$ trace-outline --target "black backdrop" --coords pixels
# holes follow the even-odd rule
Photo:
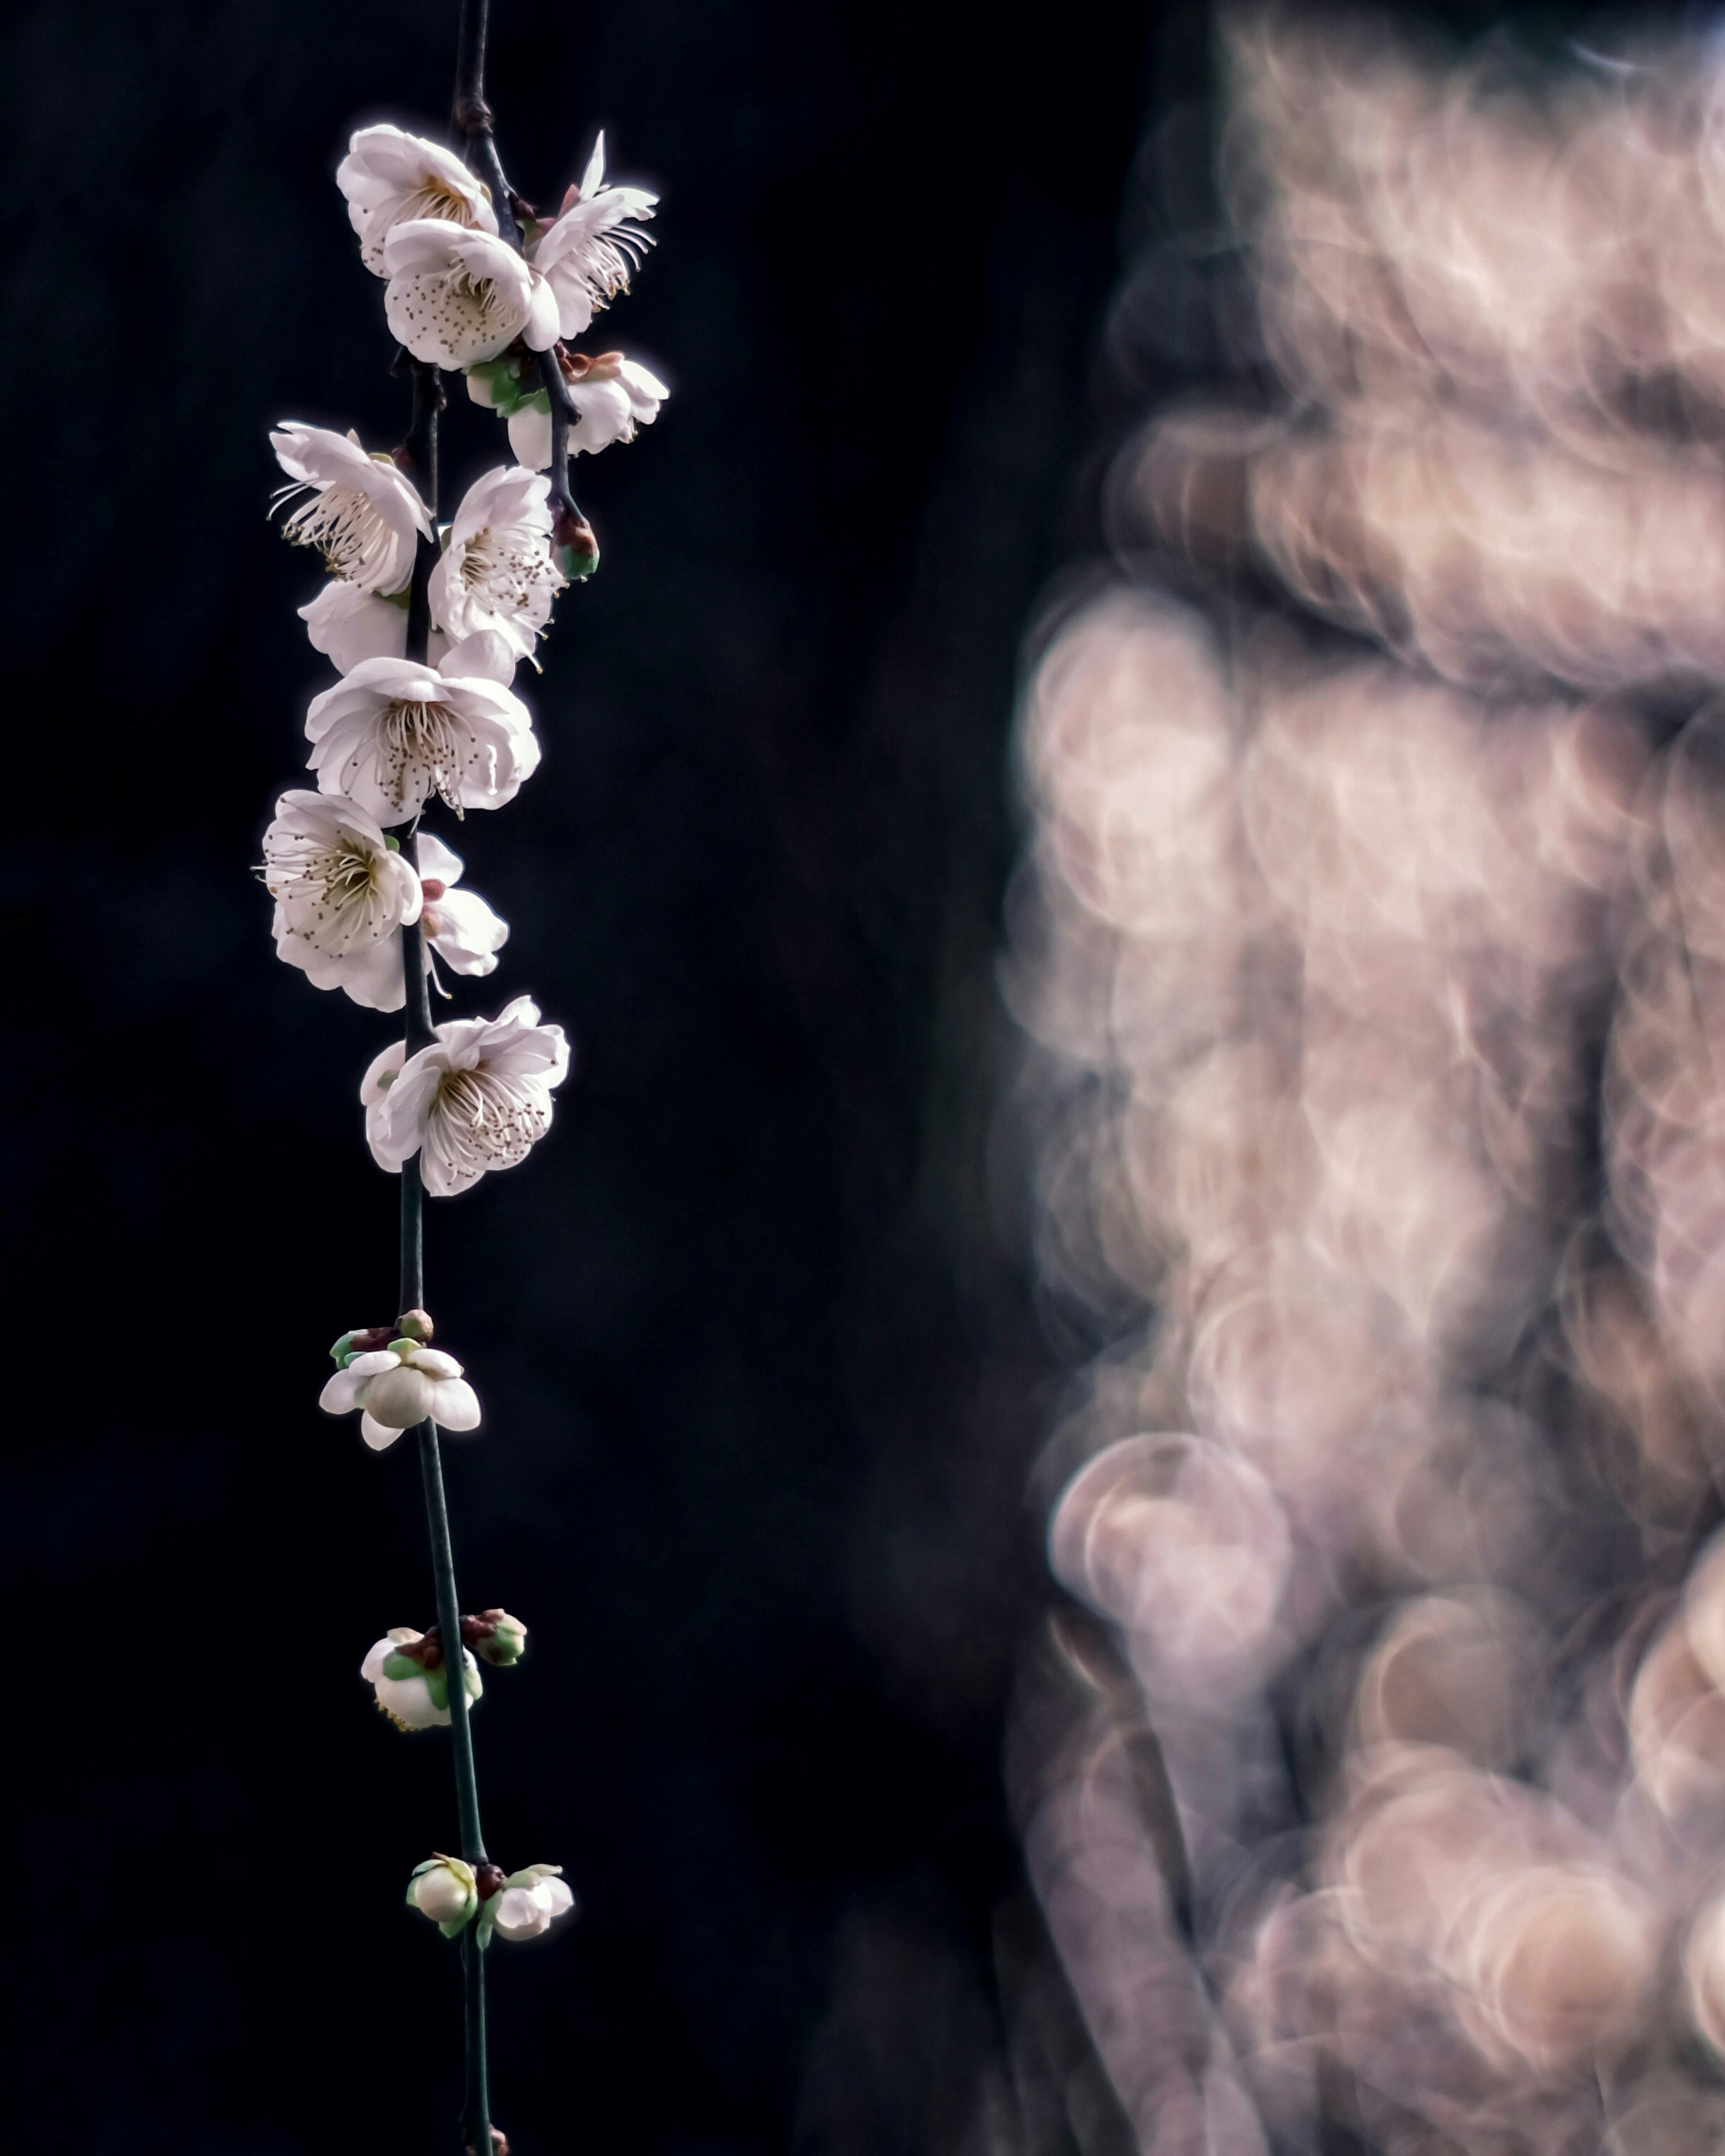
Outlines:
[[[1047,578],[1088,547],[1096,346],[1132,146],[1163,69],[1202,53],[1203,19],[1124,3],[579,6],[498,0],[490,87],[511,176],[552,203],[604,123],[616,172],[660,184],[660,249],[601,330],[675,385],[659,425],[578,470],[606,557],[594,584],[565,597],[532,701],[546,762],[515,808],[466,826],[470,878],[515,925],[502,968],[464,1008],[531,990],[578,1039],[579,1070],[531,1163],[431,1213],[429,1300],[486,1399],[486,1434],[447,1448],[465,1606],[503,1601],[533,1627],[531,1660],[492,1686],[476,1725],[489,1840],[506,1863],[562,1860],[585,1908],[552,1943],[494,1954],[496,2112],[521,2152],[955,2147],[994,2007],[988,1928],[1016,1873],[997,1763],[1014,1642],[1041,1590],[1021,1491],[1051,1368],[1001,1209],[994,945],[1013,839],[1006,751],[1019,635]],[[316,579],[267,526],[269,424],[294,415],[398,439],[404,395],[330,173],[356,120],[439,126],[449,102],[454,0],[35,0],[8,30],[7,724],[5,1160],[13,1395],[4,1513],[12,1779],[8,2146],[66,2151],[423,2150],[454,2146],[454,1956],[399,1903],[409,1866],[454,1833],[444,1740],[398,1738],[371,1710],[356,1665],[383,1627],[431,1615],[412,1447],[376,1460],[314,1407],[331,1337],[393,1310],[394,1184],[365,1155],[353,1087],[389,1027],[276,963],[252,865],[274,793],[300,779],[305,701],[327,678],[292,614]],[[463,403],[449,427],[446,505],[501,439]]]

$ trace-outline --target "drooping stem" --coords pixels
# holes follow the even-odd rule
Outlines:
[[[417,1443],[426,1509],[438,1625],[443,1640],[458,1813],[459,1854],[471,1866],[485,1862],[466,1687],[459,1601],[437,1425],[428,1419],[418,1427]],[[465,2144],[478,2156],[491,2156],[483,1959],[470,1928],[462,1938]],[[445,399],[436,366],[409,359],[413,397],[412,423],[400,455],[435,524],[439,489],[439,420]],[[424,1306],[423,1176],[417,1155],[403,1164],[401,1182],[399,1310],[403,1313]],[[405,1051],[411,1055],[432,1040],[426,948],[421,931],[412,927],[403,932]],[[430,621],[428,584],[439,551],[435,542],[420,536],[410,588],[405,656],[423,664],[428,657]]]

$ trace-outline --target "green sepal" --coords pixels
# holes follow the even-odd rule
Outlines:
[[[458,1920],[439,1923],[438,1928],[442,1936],[447,1938],[453,1938],[458,1936],[473,1919],[470,1912],[468,1916]]]
[[[393,1652],[386,1657],[382,1666],[382,1674],[388,1679],[401,1681],[427,1674],[419,1662],[399,1652]]]
[[[449,1696],[447,1679],[447,1662],[444,1666],[434,1671],[418,1671],[424,1676],[432,1704],[440,1712],[447,1712],[449,1707]]]
[[[350,1330],[339,1337],[329,1351],[331,1358],[340,1368],[345,1368],[352,1357],[351,1344],[354,1337],[354,1332]]]
[[[403,1355],[409,1353],[425,1343],[411,1338],[401,1337],[387,1342],[386,1352]]]
[[[598,551],[578,552],[570,547],[556,547],[553,551],[557,567],[567,581],[583,581],[591,577],[600,565]]]
[[[473,364],[462,371],[467,377],[482,381],[490,394],[485,407],[506,420],[538,398],[541,408],[549,412],[548,398],[542,389],[526,393],[516,362],[506,358]]]
[[[386,848],[393,852],[399,853],[401,850],[399,840],[392,834],[386,834],[384,839]]]

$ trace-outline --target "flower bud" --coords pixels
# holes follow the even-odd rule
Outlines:
[[[480,1904],[475,1871],[462,1860],[437,1855],[415,1868],[406,1897],[408,1904],[436,1924],[445,1938],[455,1936],[472,1918]]]
[[[523,1654],[527,1635],[526,1626],[499,1608],[463,1618],[461,1625],[463,1640],[488,1665],[499,1668],[511,1666]]]
[[[431,1383],[419,1371],[403,1363],[396,1370],[382,1372],[369,1381],[364,1406],[373,1420],[388,1428],[404,1430],[424,1421],[429,1411]]]
[[[422,1308],[416,1307],[403,1314],[396,1322],[395,1332],[409,1341],[424,1344],[434,1337],[434,1327],[429,1314]]]
[[[595,572],[600,559],[596,536],[587,520],[564,503],[557,502],[553,508],[553,550],[558,569],[571,581],[583,580]]]

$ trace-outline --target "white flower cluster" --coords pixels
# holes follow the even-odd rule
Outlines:
[[[602,134],[578,185],[569,187],[557,216],[547,221],[527,218],[520,255],[499,236],[496,216],[485,189],[447,150],[388,124],[360,129],[336,172],[367,266],[387,280],[384,309],[393,335],[417,359],[466,372],[470,396],[508,419],[511,444],[522,465],[541,471],[552,463],[549,392],[541,384],[536,355],[552,350],[580,419],[571,433],[572,450],[593,452],[633,437],[638,425],[652,422],[669,390],[646,367],[615,351],[592,357],[564,351],[562,341],[579,337],[629,281],[652,239],[642,228],[657,200],[647,189],[608,183]]]

